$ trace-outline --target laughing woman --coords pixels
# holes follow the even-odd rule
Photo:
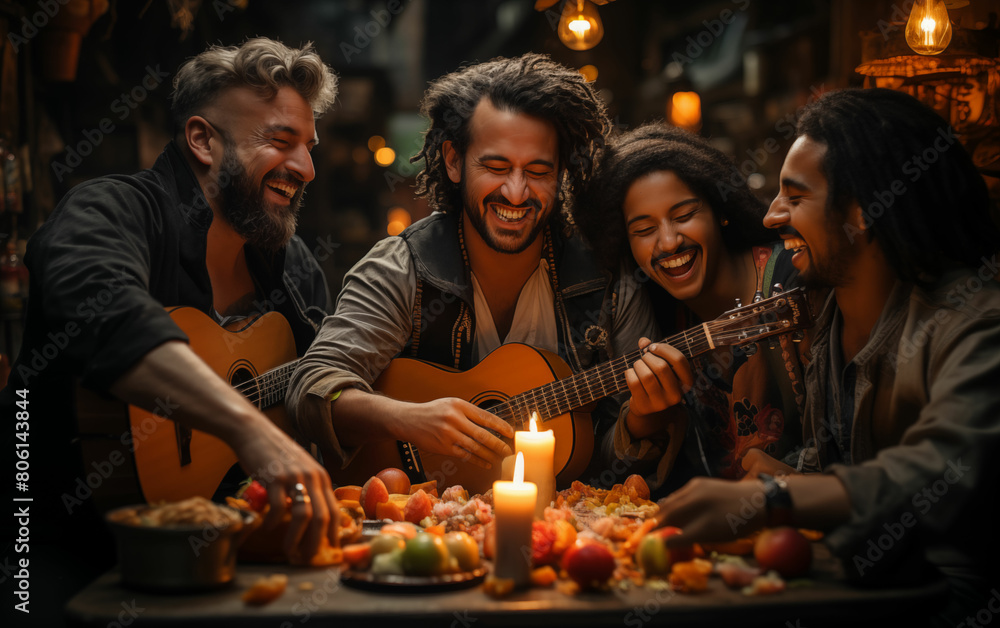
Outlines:
[[[761,225],[766,206],[750,192],[738,170],[722,153],[697,136],[660,124],[649,124],[613,140],[590,189],[575,211],[576,221],[606,267],[648,275],[653,281],[646,282],[660,328],[667,336],[711,320],[733,308],[737,299],[748,305],[756,296],[769,297],[776,282],[788,289],[796,285],[796,272],[790,264],[791,253]],[[655,464],[655,475],[646,479],[658,494],[664,494],[696,475],[740,479],[748,469],[759,470],[760,452],[794,465],[801,437],[799,417],[804,399],[800,353],[806,349],[783,335],[771,348],[763,341],[753,356],[738,348],[721,347],[690,360],[694,383],[683,396],[684,403],[658,414],[623,413],[615,432],[616,453],[623,461]]]

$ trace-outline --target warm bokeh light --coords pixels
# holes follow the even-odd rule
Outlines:
[[[388,235],[393,236],[398,235],[412,223],[412,217],[407,209],[400,207],[392,207],[387,214],[387,223],[388,221],[387,231]]]
[[[369,138],[367,145],[370,151],[375,152],[384,147],[386,143],[384,138],[379,135],[374,135]]]
[[[943,0],[916,0],[913,5],[905,29],[905,38],[911,49],[922,55],[937,55],[944,51],[950,43],[952,36],[952,29],[947,10]]]
[[[557,29],[557,33],[561,41],[570,49],[579,51],[591,49],[601,41],[604,29],[596,7],[588,0],[566,0]]]
[[[669,119],[672,124],[678,127],[690,130],[695,130],[700,126],[701,120],[701,115],[700,96],[695,92],[678,92],[672,95]]]
[[[395,160],[396,155],[394,149],[387,147],[382,147],[375,151],[375,160],[378,165],[386,167],[392,164]]]
[[[598,77],[598,69],[593,65],[585,65],[579,69],[580,74],[584,77],[586,81],[590,82],[594,82]]]

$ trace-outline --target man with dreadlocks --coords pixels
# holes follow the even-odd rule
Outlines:
[[[372,393],[371,385],[394,357],[407,355],[465,371],[503,343],[520,342],[558,354],[575,372],[635,348],[654,328],[650,311],[630,276],[617,283],[600,270],[567,219],[570,199],[591,175],[610,126],[603,104],[580,74],[536,53],[470,66],[436,80],[427,91],[421,112],[431,121],[422,151],[414,158],[426,162],[418,178],[418,192],[428,198],[436,212],[396,236],[382,240],[348,273],[336,308],[295,372],[288,397],[298,429],[321,447],[328,467],[348,464],[360,445],[376,441],[402,440],[416,445],[419,451],[454,456],[489,469],[509,453],[513,428],[496,416],[462,399],[446,398],[424,403],[407,403]],[[616,421],[619,402],[607,398],[593,413],[596,452],[583,479],[608,484],[611,443],[605,437]],[[659,369],[670,369],[661,359]]]
[[[660,503],[663,522],[683,528],[687,543],[746,535],[769,521],[829,530],[824,542],[844,561],[847,575],[866,580],[915,575],[926,559],[948,577],[952,599],[934,625],[956,626],[994,601],[998,557],[995,513],[1000,511],[1000,393],[1000,285],[995,281],[1000,234],[991,217],[986,184],[945,120],[912,97],[885,89],[834,91],[807,107],[798,124],[798,135],[781,169],[780,190],[765,218],[765,226],[777,229],[804,281],[833,288],[813,337],[812,359],[806,369],[805,441],[813,456],[800,471],[819,471],[801,475],[773,460],[769,470],[790,472],[783,482],[764,475],[746,483],[697,478]],[[769,506],[748,516],[740,505],[759,499],[763,491]]]

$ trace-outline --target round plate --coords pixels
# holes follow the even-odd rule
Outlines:
[[[405,592],[412,591],[426,592],[432,590],[448,590],[474,586],[483,580],[488,572],[486,566],[481,566],[475,570],[438,576],[412,576],[385,574],[374,574],[364,571],[343,570],[340,575],[341,581],[345,584],[356,588],[380,591]]]

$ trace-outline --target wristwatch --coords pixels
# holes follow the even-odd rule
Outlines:
[[[767,517],[766,518],[766,527],[774,527],[792,524],[793,504],[786,480],[782,476],[777,477],[761,472],[757,477],[763,482]]]

